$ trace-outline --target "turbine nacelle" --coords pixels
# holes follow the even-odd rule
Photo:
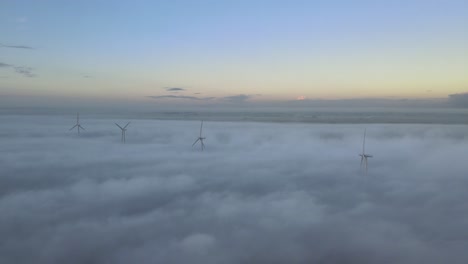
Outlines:
[[[364,171],[367,176],[368,168],[368,158],[372,158],[374,156],[372,155],[366,154],[365,149],[366,133],[366,129],[364,132],[363,145],[363,147],[362,154],[359,154],[359,155],[361,158],[361,170],[365,170]]]
[[[80,134],[80,129],[85,130],[80,124],[79,119],[79,113],[77,113],[77,119],[76,123],[73,127],[69,129],[69,131],[74,130],[72,129],[77,128],[77,133]]]
[[[207,138],[202,136],[203,121],[201,121],[200,131],[200,135],[199,136],[196,140],[192,145],[192,147],[195,146],[196,143],[200,142],[202,152],[204,150],[205,146],[203,140],[204,140]]]
[[[123,127],[122,128],[119,124],[115,123],[116,126],[120,128],[122,133],[121,138],[121,142],[124,143],[126,142],[126,136],[127,126],[131,123],[129,122]]]

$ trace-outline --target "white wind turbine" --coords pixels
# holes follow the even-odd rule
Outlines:
[[[367,154],[366,155],[365,149],[366,131],[366,129],[365,128],[364,134],[363,145],[363,149],[362,154],[359,154],[359,155],[361,158],[361,170],[365,170],[364,171],[367,176],[368,168],[368,158],[372,158],[374,156]]]
[[[79,113],[77,113],[77,120],[75,125],[71,128],[70,127],[70,131],[74,129],[76,127],[79,135],[80,133],[80,129],[86,130],[80,125],[79,118]]]
[[[123,127],[122,127],[116,123],[114,124],[120,128],[122,133],[121,138],[121,142],[124,143],[126,142],[126,134],[127,126],[131,123],[129,122]]]
[[[192,144],[192,148],[199,140],[201,144],[201,150],[203,151],[205,147],[203,140],[207,138],[203,137],[202,136],[202,131],[203,125],[203,121],[201,121],[200,132],[199,136],[196,141]]]

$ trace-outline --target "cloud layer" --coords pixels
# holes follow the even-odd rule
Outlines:
[[[148,98],[157,99],[180,99],[184,100],[201,101],[209,101],[221,103],[226,103],[242,104],[248,101],[252,96],[243,94],[238,95],[222,97],[199,97],[193,96],[175,95],[171,95],[151,96],[147,96]],[[167,91],[174,92],[184,91],[186,89],[178,88],[166,88]],[[198,94],[200,93],[196,93],[194,94]]]
[[[466,158],[468,129],[464,126],[368,125],[368,152],[374,155],[370,162],[369,176],[363,176],[359,170],[359,154],[364,126],[358,125],[277,124],[205,122],[206,152],[190,147],[198,135],[199,122],[132,120],[127,132],[127,144],[120,144],[120,130],[113,124],[131,120],[93,119],[82,114],[81,123],[87,130],[79,136],[67,130],[74,124],[74,117],[20,116],[0,116],[2,127],[0,131],[0,227],[0,263],[367,263],[468,263],[466,231],[468,215],[467,193],[468,185]]]

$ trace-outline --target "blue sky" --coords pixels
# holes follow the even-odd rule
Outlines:
[[[301,95],[306,98],[417,97],[444,97],[449,94],[465,92],[468,88],[468,29],[468,1],[215,1],[183,1],[34,1],[1,1],[0,10],[0,66],[0,94],[39,96],[53,96],[140,100],[150,100],[145,96],[185,96],[166,100],[186,100],[190,97],[223,97],[247,95],[250,100],[293,100]],[[168,94],[167,87],[182,87],[183,91]],[[13,46],[27,46],[33,49],[18,48]]]

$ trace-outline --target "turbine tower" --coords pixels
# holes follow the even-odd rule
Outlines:
[[[366,155],[365,149],[366,131],[366,129],[365,128],[364,134],[363,145],[363,149],[362,154],[359,154],[359,155],[361,158],[361,170],[363,170],[365,174],[366,175],[367,175],[368,169],[368,158],[372,158],[374,156],[367,154]]]
[[[126,134],[127,126],[131,123],[129,122],[123,127],[122,127],[116,123],[114,124],[120,128],[122,133],[121,138],[121,142],[124,143],[126,142]]]
[[[86,130],[80,125],[79,118],[79,113],[77,113],[77,120],[75,125],[71,128],[70,129],[69,131],[73,130],[76,126],[78,134],[80,134],[80,129]]]
[[[203,125],[203,121],[201,121],[200,132],[199,136],[196,141],[192,144],[192,148],[199,140],[201,144],[201,150],[203,151],[205,147],[203,140],[206,138],[204,137],[202,137],[202,131]]]

